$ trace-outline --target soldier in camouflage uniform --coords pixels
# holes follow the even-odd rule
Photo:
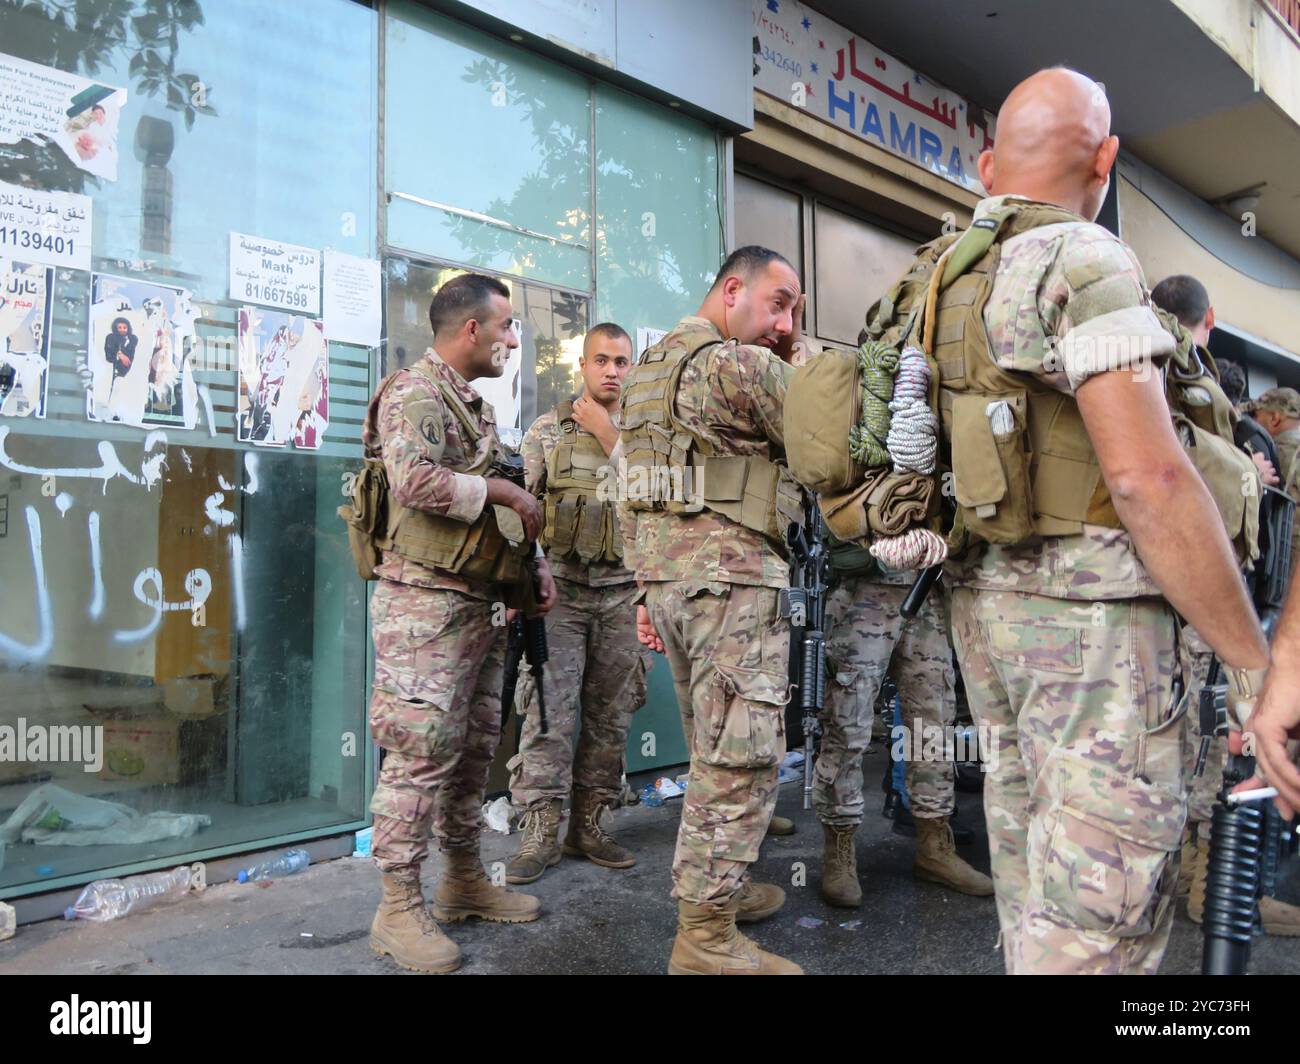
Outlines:
[[[1201,744],[1199,703],[1213,660],[1213,651],[1190,626],[1183,626],[1179,650],[1189,705],[1184,766],[1189,788],[1187,829],[1184,835],[1177,893],[1188,896],[1188,915],[1195,923],[1201,923],[1207,886],[1210,826],[1214,807],[1223,784],[1223,772],[1228,751],[1225,737],[1211,737],[1202,773],[1198,777],[1194,771]],[[1151,301],[1176,317],[1199,349],[1207,350],[1216,317],[1205,286],[1189,275],[1176,275],[1164,279],[1152,289]],[[1284,472],[1291,469],[1300,440],[1300,396],[1290,389],[1274,389],[1260,397],[1259,403],[1271,410],[1263,419],[1277,434],[1275,457]],[[1300,935],[1300,908],[1263,895],[1258,904],[1265,933],[1288,937]],[[1219,364],[1222,387],[1231,401],[1238,402],[1246,384],[1239,368],[1224,362]],[[1251,448],[1250,452],[1264,484],[1277,487],[1282,481],[1269,456]],[[1255,401],[1242,404],[1246,412],[1255,408]],[[1238,383],[1231,388],[1230,376]]]
[[[1014,90],[999,113],[997,143],[978,162],[989,197],[977,205],[971,236],[984,224],[1000,238],[999,252],[942,293],[925,333],[940,376],[940,406],[954,466],[958,520],[973,539],[948,565],[956,651],[976,721],[996,731],[997,768],[986,777],[984,796],[1004,958],[1012,973],[1148,973],[1156,971],[1168,939],[1180,841],[1185,818],[1180,709],[1171,699],[1177,661],[1175,609],[1195,625],[1227,665],[1235,691],[1246,688],[1269,658],[1213,498],[1173,431],[1163,381],[1150,365],[1174,351],[1174,341],[1151,310],[1139,265],[1129,248],[1090,220],[1099,213],[1118,146],[1102,87],[1072,70],[1040,71]],[[991,285],[980,320],[967,313],[980,285]],[[1032,464],[1011,447],[1026,435],[1035,439]],[[1056,476],[1034,478],[1046,461]]]
[[[933,734],[950,735],[956,713],[952,654],[941,594],[930,594],[913,620],[906,623],[899,612],[916,573],[883,572],[864,549],[839,544],[831,549],[831,565],[840,577],[826,604],[827,682],[822,740],[814,771],[813,803],[824,830],[821,896],[832,905],[856,908],[862,900],[853,838],[862,820],[864,806],[862,760],[870,742],[875,703],[882,681],[892,665],[902,707],[901,726],[920,735],[907,744],[906,784],[917,835],[915,876],[977,897],[993,894],[993,883],[958,856],[949,820],[955,808],[955,768],[951,760],[914,759],[913,744],[924,750],[924,739]]]
[[[1300,393],[1289,387],[1270,388],[1254,400],[1248,400],[1242,404],[1243,412],[1251,414],[1271,435],[1278,449],[1282,464],[1279,474],[1289,493],[1294,493],[1300,484],[1300,470],[1296,463],[1296,456],[1300,451]]]
[[[748,246],[733,253],[722,267],[698,315],[686,318],[643,355],[628,377],[623,393],[621,515],[626,556],[646,594],[637,622],[643,642],[667,654],[692,762],[672,871],[680,918],[668,971],[681,974],[798,973],[798,966],[760,949],[735,928],[741,911],[753,919],[776,912],[785,898],[781,888],[748,882],[748,867],[756,858],[776,802],[778,769],[785,753],[784,708],[789,696],[789,627],[779,614],[779,591],[789,583],[789,567],[780,545],[789,521],[802,518],[802,493],[783,465],[783,407],[802,303],[800,280],[788,261],[766,249]]]
[[[369,714],[372,738],[385,751],[371,810],[374,815],[372,854],[383,875],[383,899],[371,929],[371,949],[414,971],[445,972],[459,966],[459,950],[440,930],[424,904],[419,877],[433,830],[445,861],[432,910],[439,920],[458,921],[470,916],[507,923],[536,920],[540,908],[535,898],[490,884],[479,857],[481,811],[488,772],[498,744],[504,644],[502,585],[468,572],[511,573],[514,580],[526,579],[521,550],[512,568],[507,548],[489,548],[497,523],[507,536],[506,508],[513,512],[529,540],[540,532],[541,513],[533,496],[502,478],[487,475],[493,460],[503,456],[492,409],[467,382],[480,376],[498,376],[514,340],[508,289],[495,279],[468,273],[450,281],[437,292],[429,310],[436,343],[419,362],[386,378],[369,405],[363,436],[368,459],[378,458],[387,477],[389,524],[370,609],[375,656],[374,689]],[[541,612],[548,610],[556,592],[544,559],[539,559]],[[475,535],[481,535],[472,560],[461,563]]]
[[[512,801],[524,814],[520,849],[505,869],[508,883],[530,883],[561,859],[557,838],[563,800],[573,787],[573,804],[563,852],[611,868],[629,868],[636,862],[603,828],[600,816],[620,795],[626,743],[632,715],[644,703],[648,652],[641,647],[635,629],[636,576],[622,564],[622,545],[610,485],[608,456],[618,443],[618,403],[623,380],[632,364],[632,342],[617,324],[601,323],[588,331],[579,365],[584,384],[581,396],[541,415],[528,430],[522,447],[528,490],[544,501],[543,542],[556,583],[559,601],[548,617],[549,666],[546,677],[548,735],[540,734],[531,674],[523,679],[521,704],[527,708],[519,754],[512,760]],[[576,751],[573,741],[581,706],[581,729]]]

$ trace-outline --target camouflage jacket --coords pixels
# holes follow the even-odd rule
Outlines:
[[[545,496],[548,462],[560,436],[557,408],[553,408],[535,419],[524,437],[521,450],[525,466],[526,488],[540,499]],[[548,555],[549,566],[554,577],[593,587],[625,585],[635,580],[635,574],[624,566],[607,562],[584,563],[575,558],[559,558]],[[616,410],[611,417],[617,427],[618,414]],[[589,435],[579,427],[579,434]],[[615,467],[611,458],[611,469]]]
[[[675,401],[676,417],[696,435],[708,441],[719,455],[758,455],[773,461],[784,457],[783,406],[792,369],[767,348],[726,341],[716,327],[701,317],[684,318],[661,342],[671,345],[676,334],[704,329],[716,334],[719,343],[704,349],[683,369]],[[789,565],[762,535],[709,510],[683,517],[664,512],[634,511],[625,506],[625,490],[620,490],[619,518],[625,545],[625,561],[641,581],[693,580],[702,583],[730,583],[781,588],[789,585]],[[634,365],[623,387],[626,396],[639,368]]]
[[[369,423],[363,436],[364,445],[379,451],[387,473],[392,497],[398,504],[470,524],[480,516],[486,503],[486,477],[464,474],[489,447],[502,456],[505,451],[497,436],[493,407],[431,349],[424,356],[436,376],[447,382],[472,413],[477,413],[484,436],[473,450],[469,446],[462,427],[435,387],[408,369],[399,370],[381,398],[376,419],[377,439]],[[498,599],[501,591],[493,585],[471,584],[454,574],[413,562],[387,551],[376,571],[378,577],[413,586],[453,590],[481,599]]]
[[[992,356],[1001,369],[1029,374],[1071,395],[1093,374],[1168,356],[1175,344],[1152,310],[1142,271],[1134,253],[1114,235],[1094,223],[1060,223],[1036,228],[1005,241],[984,316]],[[1122,530],[1087,525],[1082,533],[1073,536],[1037,538],[1012,546],[981,544],[948,565],[952,583],[979,588],[1023,592],[1064,599],[1107,600],[1161,594],[1141,563],[1129,535]],[[1090,357],[1099,339],[1122,336],[1127,343],[1109,345],[1107,362]],[[1006,196],[982,200],[973,215],[977,220],[1001,205]]]

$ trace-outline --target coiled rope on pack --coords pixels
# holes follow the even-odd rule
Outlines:
[[[890,570],[905,571],[933,566],[946,560],[948,553],[946,541],[936,533],[926,528],[915,527],[897,536],[877,538],[869,547],[869,553]]]
[[[849,441],[850,455],[870,469],[890,464],[891,456],[887,443],[891,428],[891,402],[895,393],[895,375],[899,366],[899,354],[892,346],[878,341],[868,341],[859,348],[858,355],[863,391],[859,422],[851,428]]]
[[[930,372],[925,356],[918,348],[905,346],[898,360],[892,396],[889,406],[890,416],[886,445],[895,472],[913,471],[925,475],[933,474],[936,465],[938,442],[938,421],[928,402]]]

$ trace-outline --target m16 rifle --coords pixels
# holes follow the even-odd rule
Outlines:
[[[790,680],[801,711],[804,752],[803,809],[812,807],[812,776],[816,737],[820,729],[819,717],[825,705],[826,668],[824,627],[829,563],[823,520],[817,500],[809,499],[804,524],[790,523],[786,538],[791,552],[791,586],[781,591],[781,615],[791,622]]]
[[[529,544],[533,548],[528,561],[529,580],[525,582],[518,600],[510,604],[518,610],[508,625],[502,696],[502,728],[503,732],[514,697],[522,660],[527,661],[536,692],[539,730],[542,735],[548,734],[544,687],[544,669],[549,657],[548,643],[544,618],[536,613],[540,588],[535,544]],[[509,480],[521,489],[526,487],[522,457],[513,454],[493,463],[492,474]]]
[[[1279,837],[1286,827],[1266,799],[1239,803],[1228,800],[1233,788],[1254,775],[1255,759],[1247,754],[1229,754],[1224,773],[1224,782],[1212,815],[1203,921],[1202,975],[1245,975],[1249,961],[1251,939],[1256,925],[1258,896],[1270,893],[1283,847]],[[1285,493],[1266,486],[1261,508],[1261,557],[1248,582],[1266,635],[1272,638],[1290,577],[1290,547],[1295,505]],[[1202,738],[1195,769],[1197,777],[1203,772],[1212,737],[1229,733],[1227,691],[1219,661],[1214,659],[1198,706]]]

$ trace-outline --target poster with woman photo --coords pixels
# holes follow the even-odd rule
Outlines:
[[[321,320],[245,305],[239,313],[239,389],[238,432],[240,440],[266,446],[284,446],[291,441],[296,448],[319,449],[329,424],[328,351]]]
[[[195,334],[191,293],[186,289],[108,275],[93,274],[88,356],[91,384],[87,396],[87,419],[94,421],[122,423],[138,426],[176,426],[193,429],[197,419],[197,393],[189,358]]]
[[[48,384],[50,323],[54,270],[46,266],[0,257],[0,416],[45,416]]]

